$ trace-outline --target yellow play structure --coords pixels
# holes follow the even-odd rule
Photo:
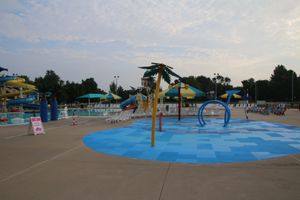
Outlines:
[[[0,75],[0,110],[3,112],[7,112],[7,106],[12,107],[10,108],[22,106],[21,107],[25,104],[30,103],[35,100],[35,98],[31,96],[26,95],[28,94],[35,93],[37,90],[35,86],[27,83],[25,83],[25,79],[20,77],[14,76],[6,76],[2,75],[1,77]]]
[[[0,93],[0,99],[16,97],[18,97],[22,98],[24,94],[29,94],[34,92],[37,90],[35,86],[30,84],[25,83],[25,79],[17,77],[15,78],[17,79],[7,81],[3,84],[2,89]]]

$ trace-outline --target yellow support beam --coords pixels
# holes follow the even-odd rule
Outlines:
[[[155,137],[156,121],[157,107],[158,101],[159,91],[161,80],[162,75],[163,71],[163,67],[165,66],[161,65],[159,67],[158,78],[157,78],[155,94],[153,106],[152,119],[152,132],[151,143],[152,147],[155,146]]]

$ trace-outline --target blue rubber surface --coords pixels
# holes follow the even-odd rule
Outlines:
[[[223,127],[224,119],[207,119],[207,123],[205,127],[201,127],[198,122],[196,117],[192,118],[185,118],[180,121],[174,118],[167,118],[163,119],[163,132],[156,132],[156,147],[150,147],[151,139],[151,119],[143,119],[138,121],[127,127],[113,129],[90,134],[84,137],[83,141],[85,145],[97,152],[131,158],[149,160],[155,160],[167,162],[194,163],[220,163],[253,161],[283,156],[300,153],[300,128],[292,126],[259,121],[251,121],[232,119],[230,123],[227,127]]]

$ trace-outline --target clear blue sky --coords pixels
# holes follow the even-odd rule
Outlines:
[[[6,0],[0,0],[0,65],[9,68],[10,73],[26,74],[32,78],[43,75],[47,69],[51,69],[58,73],[63,80],[79,81],[93,76],[100,87],[106,91],[115,74],[120,76],[118,82],[124,86],[139,86],[143,71],[136,67],[148,65],[152,62],[162,62],[174,67],[175,71],[182,76],[193,75],[203,75],[211,77],[217,72],[224,76],[230,76],[233,85],[241,85],[240,81],[252,77],[256,79],[268,79],[276,65],[282,64],[300,74],[300,0],[251,0],[196,1],[182,0],[178,1],[152,0],[87,0],[32,0],[28,1]]]

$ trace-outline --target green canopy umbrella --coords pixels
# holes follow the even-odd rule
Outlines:
[[[225,94],[224,94],[219,97],[226,99],[227,97],[227,104],[229,104],[232,97],[237,99],[241,99],[241,96],[237,94],[238,92],[239,94],[240,90],[227,90]]]
[[[99,99],[99,100],[105,97],[105,95],[98,93],[88,93],[90,94],[86,94],[76,98],[77,99],[88,99],[88,104],[90,108],[90,99]]]
[[[180,120],[181,116],[181,97],[192,98],[201,96],[205,96],[205,94],[204,92],[189,85],[184,83],[178,82],[180,83],[178,83],[174,85],[170,85],[168,89],[161,92],[159,95],[161,97],[169,96],[170,97],[178,97],[178,120]]]
[[[106,95],[95,93],[88,93],[90,94],[86,94],[76,98],[79,99],[91,99],[100,98],[104,98],[105,96]]]
[[[198,97],[201,96],[205,96],[205,94],[204,92],[189,85],[181,82],[179,87],[179,82],[178,84],[171,86],[167,89],[163,91],[158,95],[161,97],[167,97],[165,96],[172,97],[177,97],[179,93],[178,88],[180,88],[180,91],[181,97],[190,98]]]

